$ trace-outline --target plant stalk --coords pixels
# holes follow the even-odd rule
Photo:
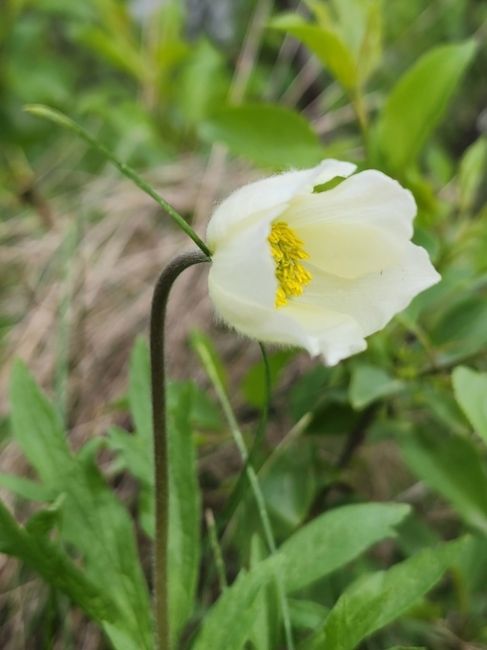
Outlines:
[[[211,257],[211,252],[205,243],[171,204],[166,201],[154,188],[141,177],[137,173],[132,167],[118,160],[112,152],[76,122],[65,114],[61,112],[46,106],[37,104],[23,106],[25,111],[31,114],[51,121],[70,130],[101,154],[115,166],[123,175],[127,177],[144,192],[150,196],[159,206],[163,208],[183,232],[190,237],[193,241],[208,258]]]
[[[168,576],[169,497],[168,445],[167,434],[165,372],[165,340],[164,331],[166,311],[169,294],[173,284],[182,271],[193,265],[211,261],[206,255],[200,252],[191,252],[180,255],[167,265],[159,277],[153,293],[150,324],[150,342],[152,406],[155,474],[155,538],[154,577],[154,604],[156,628],[156,647],[160,650],[171,650],[169,611]]]

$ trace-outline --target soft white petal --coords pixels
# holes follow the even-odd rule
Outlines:
[[[282,217],[290,226],[308,226],[326,221],[348,221],[352,223],[365,223],[385,229],[393,235],[408,239],[412,238],[413,230],[412,223],[416,213],[416,206],[413,195],[396,181],[376,170],[366,170],[350,177],[333,189],[320,193],[298,196],[291,202]]]
[[[238,236],[230,238],[223,246],[219,246],[213,256],[210,274],[220,287],[228,293],[266,308],[270,308],[274,306],[277,284],[274,263],[271,254],[268,239],[270,228],[270,219],[266,218],[259,223],[241,231]]]
[[[330,159],[324,161],[314,168],[297,171],[292,171],[266,178],[247,185],[235,191],[216,208],[209,223],[207,231],[207,240],[210,248],[216,250],[220,244],[244,225],[258,222],[262,218],[273,218],[277,216],[286,208],[287,204],[295,195],[311,193],[315,185],[324,183],[337,176],[347,177],[355,171],[356,166],[351,163],[338,161]]]
[[[294,230],[303,243],[304,249],[309,256],[306,264],[312,272],[315,268],[344,278],[353,279],[374,272],[385,270],[395,263],[402,250],[403,242],[392,236],[388,231],[365,222],[355,222],[345,221],[341,222],[333,221],[294,227]]]
[[[317,341],[312,337],[293,319],[273,307],[266,307],[232,291],[219,282],[223,280],[217,267],[212,266],[209,275],[209,293],[217,313],[222,320],[242,334],[251,338],[265,342],[302,347],[308,350],[314,356],[319,353],[319,347]]]
[[[211,268],[209,278],[209,292],[217,313],[223,321],[242,334],[251,338],[280,345],[296,346],[306,349],[311,356],[321,355],[325,363],[330,366],[337,364],[341,360],[365,349],[366,344],[359,326],[351,317],[311,306],[299,309],[287,308],[282,309],[268,308],[248,300],[239,295],[225,290],[219,283],[218,273]]]
[[[364,350],[367,345],[362,331],[358,323],[349,315],[315,305],[296,304],[291,302],[282,311],[292,316],[295,321],[306,331],[313,340],[326,365],[333,366],[343,359]]]
[[[317,305],[350,315],[359,325],[365,337],[383,328],[394,315],[405,309],[414,297],[422,291],[437,283],[441,278],[432,265],[426,251],[410,242],[404,242],[402,253],[394,265],[385,270],[372,273],[357,279],[347,279],[328,274],[317,272],[303,294],[295,300],[296,306],[300,303]]]
[[[277,285],[274,272],[274,263],[270,254],[267,238],[270,224],[262,223],[244,230],[238,237],[231,239],[215,253],[209,273],[209,292],[217,312],[222,319],[241,333],[258,340],[303,347],[313,356],[322,354],[329,366],[365,347],[360,328],[349,315],[335,313],[319,306],[307,305],[296,308],[292,300],[286,308],[276,309],[274,304]]]

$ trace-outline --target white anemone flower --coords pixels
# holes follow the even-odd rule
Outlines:
[[[426,251],[411,242],[416,206],[413,196],[396,181],[376,170],[366,170],[353,175],[356,165],[346,162],[326,160],[315,168],[276,175],[247,185],[234,192],[217,207],[209,223],[207,238],[213,257],[209,277],[209,293],[219,316],[237,331],[261,341],[305,348],[312,356],[321,355],[328,366],[367,348],[365,338],[381,329],[419,293],[439,281],[440,277],[432,265]],[[314,193],[313,189],[338,177],[343,180],[331,189]]]

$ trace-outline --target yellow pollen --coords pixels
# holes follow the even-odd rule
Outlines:
[[[278,221],[273,223],[268,239],[275,266],[275,274],[278,284],[275,299],[276,308],[285,306],[290,298],[298,296],[302,294],[305,286],[311,281],[312,276],[299,261],[309,257],[303,246],[303,242],[298,238],[294,232],[285,222]]]

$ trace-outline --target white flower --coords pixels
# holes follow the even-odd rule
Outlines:
[[[209,277],[209,292],[217,311],[223,320],[245,335],[266,342],[303,347],[313,356],[321,354],[328,365],[334,365],[341,360],[366,348],[365,337],[383,328],[395,314],[404,309],[417,294],[439,281],[440,277],[433,267],[425,250],[411,242],[416,205],[412,194],[386,175],[376,170],[367,170],[353,175],[355,164],[327,159],[313,169],[284,173],[249,184],[234,192],[217,207],[209,223],[207,237],[213,256]],[[333,189],[313,193],[313,188],[337,177],[346,178]]]

